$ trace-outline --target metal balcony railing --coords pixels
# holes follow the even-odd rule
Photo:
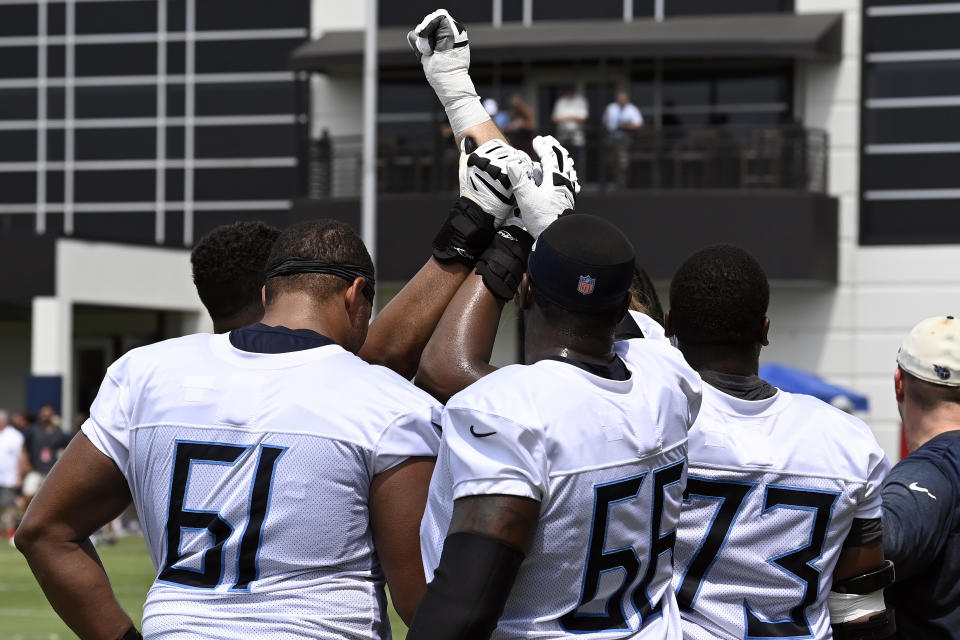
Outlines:
[[[645,128],[623,138],[614,138],[601,131],[588,131],[584,148],[571,150],[577,159],[577,169],[585,190],[656,189],[683,190],[712,189],[770,189],[826,193],[828,138],[825,132],[796,125],[763,126],[751,125]],[[457,182],[457,151],[449,141],[426,140],[416,145],[390,137],[381,137],[378,143],[378,190],[383,193],[423,193],[455,190]],[[357,135],[310,140],[307,152],[307,162],[302,164],[307,198],[359,197],[361,184],[361,141]]]

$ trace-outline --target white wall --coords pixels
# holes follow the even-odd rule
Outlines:
[[[313,0],[311,7],[311,37],[316,38],[325,31],[348,30],[362,29],[365,23],[365,0]]]
[[[798,66],[803,76],[797,84],[805,93],[797,98],[806,126],[824,128],[829,134],[829,192],[839,199],[839,283],[835,289],[773,288],[770,315],[772,321],[771,346],[764,351],[763,361],[797,365],[869,395],[871,408],[866,418],[892,460],[899,459],[899,418],[891,387],[897,349],[909,329],[921,319],[938,314],[960,313],[960,246],[871,247],[858,245],[859,211],[859,126],[861,22],[860,0],[796,0],[797,13],[844,12],[844,54],[841,63],[810,63]]]

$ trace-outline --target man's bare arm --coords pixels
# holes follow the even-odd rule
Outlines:
[[[129,630],[133,623],[117,602],[96,552],[89,540],[91,534],[123,512],[131,500],[126,480],[116,465],[80,433],[75,437],[53,469],[30,506],[15,536],[16,546],[25,556],[44,593],[57,613],[82,640],[118,640]]]
[[[435,458],[411,458],[373,478],[370,494],[370,518],[375,547],[390,591],[394,606],[406,624],[410,624],[415,610],[426,589],[426,585],[420,552],[419,527],[425,508],[430,480],[435,462]]]
[[[491,357],[504,301],[492,294],[484,284],[481,276],[473,272],[467,277],[446,309],[424,350],[416,378],[415,383],[442,402],[446,402],[452,396],[482,377],[496,370],[489,362]]]

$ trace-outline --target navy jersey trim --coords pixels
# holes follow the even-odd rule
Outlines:
[[[317,332],[307,329],[290,329],[283,326],[269,326],[261,322],[229,332],[229,339],[232,345],[239,350],[253,353],[274,354],[294,352],[336,344],[333,340]]]

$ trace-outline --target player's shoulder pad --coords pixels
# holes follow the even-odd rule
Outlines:
[[[478,380],[450,398],[446,404],[446,408],[457,408],[486,410],[492,402],[499,407],[511,407],[519,402],[525,402],[530,397],[529,384],[537,385],[537,372],[533,367],[526,365],[515,364],[502,367]],[[539,386],[543,386],[543,381],[539,380]]]
[[[807,416],[805,421],[810,430],[808,434],[813,440],[822,443],[824,437],[829,441],[841,440],[843,449],[852,455],[856,453],[879,456],[885,455],[871,428],[859,417],[845,412],[817,398],[804,394],[791,393],[780,390],[780,394],[786,394],[797,409],[798,413]]]

